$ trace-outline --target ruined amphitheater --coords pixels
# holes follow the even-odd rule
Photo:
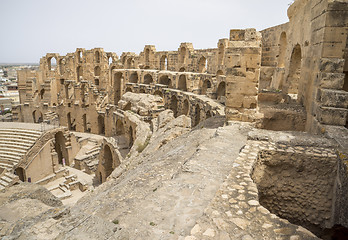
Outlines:
[[[195,49],[192,43],[181,43],[177,51],[157,51],[154,45],[146,45],[140,54],[124,52],[120,57],[99,47],[89,50],[81,48],[64,56],[50,52],[40,59],[40,67],[38,71],[18,70],[20,105],[13,107],[14,123],[0,123],[0,236],[4,239],[173,239],[190,240],[211,239],[226,240],[230,239],[251,240],[348,239],[348,0],[296,0],[288,9],[289,22],[259,32],[254,29],[231,29],[228,38],[217,40],[217,48]]]

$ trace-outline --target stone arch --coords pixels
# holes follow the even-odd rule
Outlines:
[[[165,55],[163,55],[160,60],[160,70],[166,70],[168,69],[168,65],[167,56]]]
[[[180,48],[180,62],[181,64],[185,64],[186,62],[186,53],[187,51],[186,46],[185,48],[184,46]]]
[[[289,74],[287,79],[288,89],[288,93],[293,94],[297,94],[298,92],[298,87],[300,78],[301,70],[301,63],[302,59],[301,52],[301,48],[299,44],[296,44],[292,52],[291,59],[290,58]]]
[[[53,71],[55,70],[57,65],[57,61],[56,57],[49,57],[47,60],[48,70]]]
[[[121,90],[123,75],[121,72],[118,72],[114,74],[114,103],[116,106],[121,98]]]
[[[127,64],[126,68],[129,69],[133,68],[132,67],[133,58],[132,60],[132,58],[128,58],[126,64],[127,62]]]
[[[68,151],[66,147],[66,140],[62,131],[59,131],[55,134],[54,139],[54,147],[58,157],[58,162],[59,164],[63,164],[63,157],[65,161],[65,164],[70,165],[69,162]]]
[[[181,67],[179,70],[179,72],[185,72],[185,67]]]
[[[138,81],[138,74],[135,72],[131,74],[129,78],[129,82],[132,83],[137,83]]]
[[[82,66],[78,66],[76,70],[77,77],[77,81],[80,81],[80,78],[83,77],[83,70]]]
[[[210,80],[207,79],[203,81],[202,89],[201,90],[201,94],[204,95],[206,94],[208,88],[209,89],[210,89],[212,85],[211,84]]]
[[[150,50],[147,48],[145,51],[145,61],[146,65],[149,65],[150,59]]]
[[[95,61],[96,63],[100,63],[100,52],[99,51],[95,51]]]
[[[183,91],[187,91],[187,82],[186,75],[182,74],[182,76],[181,74],[178,81],[178,85],[177,87],[178,89]]]
[[[64,61],[65,61],[63,58],[59,60],[59,72],[62,76],[64,73]]]
[[[187,117],[189,114],[189,102],[186,98],[183,103],[182,114],[186,115]]]
[[[33,118],[33,122],[35,123],[39,123],[43,122],[43,116],[42,112],[38,110],[34,110],[32,114]]]
[[[25,182],[26,180],[26,173],[24,168],[20,167],[19,167],[15,169],[15,175],[17,175],[22,182]]]
[[[43,87],[40,91],[40,99],[42,100],[44,98],[45,90]]]
[[[170,105],[170,109],[173,111],[174,117],[177,117],[178,109],[178,101],[176,96],[174,94],[171,98]]]
[[[144,84],[149,84],[153,83],[153,79],[151,75],[152,74],[146,74],[144,77]]]
[[[100,66],[96,66],[94,69],[94,75],[95,77],[99,77],[101,74],[101,70]]]
[[[98,134],[103,135],[105,135],[105,123],[104,116],[100,115],[98,115]]]
[[[145,93],[145,89],[141,89],[140,88],[139,93]]]
[[[206,119],[210,118],[211,116],[212,118],[212,115],[210,111],[208,110],[206,113]]]
[[[159,96],[163,98],[163,94],[160,90],[156,90],[154,93],[154,95],[155,95]]]
[[[198,71],[199,73],[203,73],[207,71],[207,59],[203,56],[199,59],[198,64]]]
[[[196,104],[195,109],[195,115],[194,120],[195,118],[194,125],[195,126],[197,126],[199,124],[200,120],[200,116],[201,110],[199,104]]]
[[[224,103],[225,99],[226,91],[226,84],[223,80],[218,86],[217,91],[217,100],[223,103]]]
[[[220,43],[218,49],[218,65],[223,65],[224,63],[225,47],[223,43]]]
[[[159,80],[160,85],[161,84],[166,85],[169,87],[171,87],[172,83],[171,85],[171,81],[168,75],[162,75]]]
[[[224,75],[224,72],[222,70],[218,70],[216,74],[216,76]]]
[[[114,62],[112,56],[109,56],[108,59],[108,64],[110,65]]]
[[[109,146],[110,145],[105,145],[103,151],[102,158],[103,164],[105,171],[105,178],[106,178],[111,174],[115,167],[114,168],[113,159],[113,155],[111,150]]]
[[[278,67],[280,68],[284,68],[285,64],[286,51],[287,45],[287,40],[286,33],[284,32],[282,32],[280,36],[279,47],[278,63]]]
[[[128,87],[127,87],[125,91],[126,92],[132,92],[132,88]]]
[[[78,63],[82,63],[83,55],[81,50],[80,49],[77,53]]]
[[[124,125],[122,121],[123,120],[118,119],[116,122],[116,133],[117,137],[119,135],[124,135],[125,133]]]

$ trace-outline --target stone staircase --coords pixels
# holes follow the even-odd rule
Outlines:
[[[3,174],[0,178],[0,190],[2,190],[13,185],[14,184],[19,181],[19,180],[18,176],[9,172],[5,172],[5,174]]]
[[[0,167],[10,171],[22,158],[33,145],[40,136],[41,136],[42,132],[34,130],[20,129],[0,129]]]

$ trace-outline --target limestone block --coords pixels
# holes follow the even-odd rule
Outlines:
[[[318,69],[322,72],[331,73],[342,73],[343,71],[344,63],[344,59],[323,58],[322,58],[320,60],[320,69]]]
[[[226,106],[234,108],[241,108],[243,105],[243,96],[239,94],[234,94],[234,95],[226,99]]]
[[[342,89],[343,87],[344,82],[345,74],[341,73],[319,73],[318,79],[320,83],[320,87],[324,88],[333,89]]]
[[[348,92],[346,92],[342,90],[320,89],[318,92],[319,101],[321,102],[322,106],[329,107],[344,108],[348,108]]]
[[[346,120],[348,113],[348,109],[337,108],[327,107],[318,107],[317,110],[317,118],[320,123],[331,125],[338,125],[343,126],[346,124]]]
[[[241,65],[241,59],[240,54],[230,54],[232,55],[228,55],[226,59],[227,59],[225,63],[225,64],[227,68],[231,68],[240,67]]]

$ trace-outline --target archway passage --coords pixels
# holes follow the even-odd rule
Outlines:
[[[105,127],[104,116],[100,115],[98,117],[98,134],[103,135],[105,135]]]
[[[126,92],[132,92],[132,89],[129,87],[127,87],[125,91]]]
[[[211,116],[212,118],[212,115],[210,111],[207,111],[206,114],[206,119],[210,118]]]
[[[279,46],[279,50],[278,63],[278,67],[280,68],[284,68],[285,64],[286,51],[287,45],[286,33],[284,32],[282,32],[280,37]]]
[[[132,83],[137,83],[138,81],[138,74],[135,72],[131,74],[129,78],[129,82]]]
[[[72,130],[72,126],[71,113],[69,113],[71,112],[67,113],[67,126],[69,130]]]
[[[118,119],[116,122],[116,135],[119,136],[117,135],[121,135],[125,134],[124,124],[123,124],[122,120]]]
[[[185,47],[181,47],[180,52],[180,62],[181,64],[185,64],[186,62],[186,48]]]
[[[145,93],[145,89],[141,89],[140,88],[139,93]]]
[[[48,58],[47,62],[48,66],[48,70],[53,71],[55,70],[57,65],[57,61],[55,57],[52,57]]]
[[[224,75],[223,71],[222,70],[218,70],[216,74],[216,76]]]
[[[134,141],[133,129],[130,125],[129,130],[129,137],[128,135],[129,141],[129,147],[130,149],[133,145]]]
[[[202,56],[199,61],[198,64],[198,71],[199,73],[203,73],[207,71],[207,59],[203,56]]]
[[[183,91],[187,91],[187,82],[186,77],[185,75],[181,75],[179,78],[178,85],[178,89]]]
[[[208,80],[204,80],[201,91],[201,94],[204,95],[207,93],[207,89],[210,89],[211,87],[211,82]]]
[[[116,106],[121,98],[121,88],[123,80],[123,74],[121,72],[117,72],[116,74],[115,72],[114,79],[114,103]]]
[[[152,78],[151,74],[146,74],[144,77],[144,84],[151,84],[153,82],[153,78]]]
[[[163,55],[160,60],[160,70],[167,70],[167,64],[168,66],[167,60],[167,56],[165,55]]]
[[[77,81],[80,81],[80,78],[83,78],[83,68],[80,66],[78,66],[76,70],[77,77]]]
[[[197,126],[198,125],[200,121],[200,117],[201,111],[199,104],[196,104],[195,111],[195,117],[194,126]]]
[[[26,180],[25,174],[25,170],[21,167],[19,167],[15,169],[15,175],[17,175],[22,182],[25,182]]]
[[[83,114],[82,118],[83,120],[83,130],[84,132],[88,132],[87,125],[87,119],[86,114]]]
[[[178,103],[177,98],[174,94],[171,98],[170,108],[173,112],[174,113],[174,117],[177,117],[178,108],[177,107]]]
[[[105,179],[106,178],[111,174],[114,169],[113,162],[113,156],[110,148],[107,144],[106,146],[105,144],[103,153],[102,157],[102,161],[104,162],[105,175]]]
[[[217,93],[217,99],[220,103],[225,104],[225,100],[226,88],[226,84],[225,82],[221,82],[218,86]]]
[[[161,91],[157,90],[154,92],[154,96],[155,95],[159,96],[163,98],[163,93]]]
[[[179,72],[185,72],[185,68],[183,67],[182,66],[179,70]]]
[[[159,83],[163,85],[168,85],[166,86],[171,87],[172,83],[171,85],[171,81],[168,76],[169,75],[164,75],[160,77]]]
[[[99,77],[101,73],[101,68],[98,66],[97,65],[94,69],[94,75],[97,77]]]
[[[39,123],[43,122],[43,114],[38,110],[34,110],[32,114],[33,118],[33,122],[35,123]]]
[[[55,134],[55,142],[54,146],[58,156],[58,162],[59,164],[63,164],[63,157],[65,160],[65,164],[69,165],[68,150],[67,152],[66,145],[66,140],[62,132],[60,131]]]
[[[189,113],[189,102],[186,98],[183,103],[182,114],[186,115],[187,117]]]
[[[95,54],[95,61],[96,63],[100,63],[100,55],[99,51],[96,51]]]
[[[293,49],[290,61],[289,73],[287,81],[288,89],[288,93],[293,94],[297,94],[298,92],[298,88],[301,72],[301,63],[302,59],[301,54],[301,48],[299,44],[297,44]]]

